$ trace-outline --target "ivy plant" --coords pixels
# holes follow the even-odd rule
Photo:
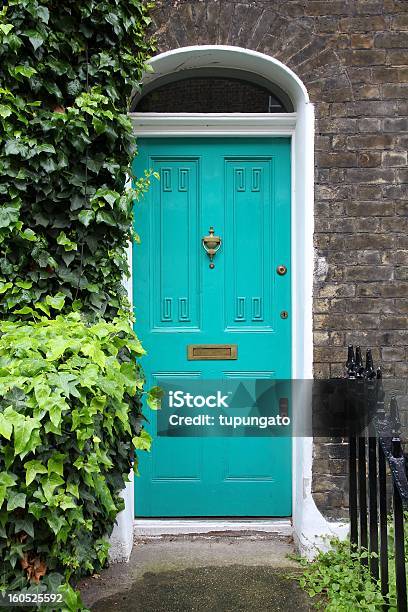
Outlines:
[[[104,566],[108,551],[107,538],[124,503],[120,496],[136,449],[149,450],[150,439],[142,426],[143,375],[137,360],[144,352],[132,329],[132,317],[123,282],[128,273],[127,252],[128,242],[137,238],[133,231],[133,205],[148,188],[152,173],[147,169],[143,176],[133,178],[130,167],[137,148],[127,112],[153,47],[145,35],[151,4],[142,0],[69,0],[60,3],[49,0],[5,0],[0,13],[0,589],[59,589],[64,595],[64,610],[82,610],[80,598],[71,586],[79,576]],[[157,406],[158,392],[153,390],[148,398],[152,406]]]
[[[79,309],[91,316],[102,314],[111,319],[128,306],[122,278],[128,273],[127,246],[132,237],[133,203],[148,188],[150,173],[134,179],[134,189],[125,189],[125,183],[131,176],[130,163],[136,152],[135,140],[127,113],[132,95],[137,89],[152,47],[145,35],[150,4],[139,0],[92,0],[57,2],[50,0],[7,0],[0,12],[0,202],[0,317],[22,317],[16,311],[44,300],[44,296],[62,292],[66,297],[64,310]]]
[[[145,353],[123,317],[110,322],[85,323],[79,313],[50,318],[42,317],[37,321],[3,321],[0,325],[0,554],[1,563],[0,587],[20,590],[40,583],[55,588],[88,572],[96,571],[104,565],[108,552],[107,536],[111,533],[118,512],[123,509],[122,491],[131,468],[133,449],[149,450],[150,437],[142,427],[141,394],[144,381],[136,360]]]

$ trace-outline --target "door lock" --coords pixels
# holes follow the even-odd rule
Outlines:
[[[287,319],[289,315],[288,311],[284,310],[282,312],[281,310],[280,317],[283,319]]]
[[[278,265],[276,270],[278,275],[282,276],[286,274],[287,272],[287,267],[284,265]]]

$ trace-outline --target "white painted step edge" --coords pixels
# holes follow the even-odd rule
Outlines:
[[[263,519],[259,520],[253,519],[224,520],[216,519],[176,519],[172,520],[168,519],[135,519],[134,524],[134,535],[137,537],[146,537],[168,535],[205,534],[216,532],[256,532],[269,533],[284,536],[292,536],[293,532],[293,528],[290,519]]]

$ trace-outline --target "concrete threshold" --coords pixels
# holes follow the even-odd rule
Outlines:
[[[137,538],[155,537],[169,535],[205,535],[209,536],[226,534],[230,536],[236,536],[254,534],[271,534],[279,536],[292,536],[293,530],[291,520],[287,518],[266,519],[155,519],[135,519],[134,524],[134,536]]]

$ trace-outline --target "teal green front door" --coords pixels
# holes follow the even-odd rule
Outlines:
[[[133,275],[136,330],[147,352],[143,365],[149,386],[181,379],[185,381],[238,379],[289,379],[291,375],[291,357],[290,138],[251,138],[151,138],[138,140],[139,153],[135,161],[135,174],[140,175],[146,167],[160,173],[160,181],[154,181],[147,197],[135,206],[135,226],[142,242],[133,248]],[[291,512],[291,442],[289,438],[252,437],[214,438],[175,438],[155,437],[151,453],[140,457],[140,477],[135,480],[135,516],[155,517],[222,516],[289,516]],[[237,345],[237,360],[189,360],[187,346],[194,344]],[[211,225],[222,242],[211,267],[209,258],[202,245],[202,237],[208,234]],[[154,437],[156,430],[155,414],[149,411],[149,428]],[[277,274],[277,266],[287,266],[286,275]]]

